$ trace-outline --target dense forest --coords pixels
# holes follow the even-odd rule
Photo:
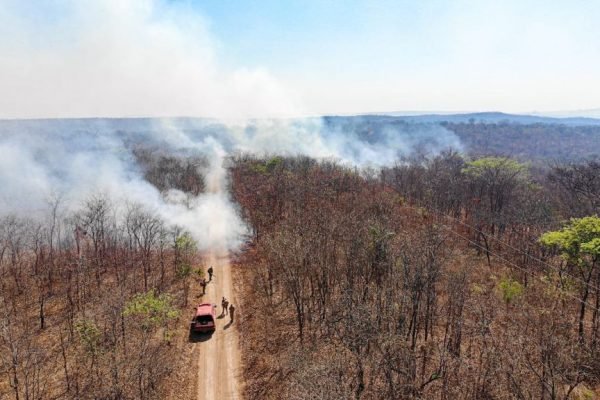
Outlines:
[[[202,264],[193,239],[183,230],[166,224],[153,211],[138,204],[118,204],[101,194],[92,194],[75,212],[66,211],[60,198],[50,199],[43,219],[6,214],[0,218],[0,391],[0,398],[28,399],[137,399],[164,398],[169,388],[167,377],[172,381],[178,369],[183,369],[177,358],[187,336],[182,334],[189,318],[188,305],[192,295],[190,289],[194,276],[201,273]],[[148,180],[165,189],[180,187],[192,192],[201,191],[205,185],[196,167],[205,161],[196,157],[183,159],[146,150],[134,151]]]
[[[409,156],[383,169],[365,169],[303,156],[260,156],[242,153],[226,157],[230,192],[251,232],[234,262],[241,302],[238,325],[242,350],[245,397],[249,399],[590,399],[600,395],[600,163],[590,156],[600,141],[589,139],[596,128],[583,128],[570,145],[560,139],[565,129],[468,124],[445,125],[464,140],[471,153],[447,152]],[[0,398],[29,399],[140,399],[169,398],[188,382],[179,380],[178,371],[185,369],[189,309],[198,288],[196,278],[203,275],[202,255],[189,233],[162,220],[154,211],[136,203],[116,203],[101,194],[92,194],[74,210],[65,210],[60,197],[49,199],[43,218],[14,213],[0,216]],[[196,154],[184,156],[141,145],[130,151],[145,179],[162,191],[175,188],[195,196],[207,189],[201,172],[208,162]],[[533,143],[544,133],[557,139],[546,143],[576,155],[563,162]],[[512,134],[522,137],[528,152],[509,157]],[[529,164],[522,161],[534,152],[552,162]]]
[[[438,116],[434,119],[423,117],[360,116],[354,117],[326,117],[323,124],[330,130],[338,130],[355,134],[357,138],[367,143],[380,140],[382,136],[391,131],[406,145],[410,146],[414,151],[409,154],[420,153],[430,156],[441,146],[455,147],[460,143],[461,151],[471,155],[500,155],[509,156],[522,161],[531,161],[544,165],[552,161],[568,162],[585,160],[596,157],[600,154],[600,128],[599,124],[579,125],[562,124],[559,119],[553,123],[535,122],[519,123],[509,116],[505,120],[491,121],[476,119],[477,114],[468,120],[464,117],[459,119],[454,116]],[[445,136],[439,131],[422,141],[423,131],[427,132],[440,127],[455,135],[457,140],[453,141],[448,140],[436,141],[436,136]]]
[[[407,399],[492,399],[507,398],[538,399],[594,398],[600,379],[599,335],[600,283],[600,219],[588,216],[597,214],[600,197],[600,164],[594,161],[558,166],[534,177],[525,165],[509,158],[487,157],[467,160],[457,153],[449,152],[418,163],[403,163],[370,176],[330,163],[304,158],[237,158],[231,167],[234,193],[254,231],[251,248],[241,256],[239,272],[245,293],[242,339],[248,399]]]
[[[332,137],[337,145],[348,140],[355,150],[379,142],[397,145],[399,157],[420,153],[430,156],[450,146],[468,155],[501,155],[513,157],[521,161],[532,161],[544,165],[554,161],[566,162],[581,161],[596,157],[600,154],[600,119],[582,119],[578,125],[568,120],[505,115],[493,120],[483,119],[480,114],[462,115],[440,115],[435,118],[427,117],[360,116],[324,117],[317,121],[313,119],[295,119],[278,121],[277,129],[290,130],[300,127],[306,130],[309,138],[315,129],[323,142]],[[251,121],[233,135],[231,127],[215,120],[192,118],[174,118],[162,120],[149,118],[98,119],[17,120],[0,120],[0,134],[20,134],[41,135],[44,140],[76,134],[80,137],[92,135],[120,135],[133,144],[148,141],[149,136],[161,137],[161,130],[175,129],[196,140],[202,140],[208,137],[218,137],[228,152],[238,151],[234,144],[241,138],[251,139],[266,128],[257,121]],[[263,151],[275,143],[264,143]]]
[[[586,160],[590,158],[597,157],[600,152],[600,126],[572,126],[557,124],[530,124],[524,125],[506,122],[504,123],[441,123],[445,127],[455,133],[468,148],[470,153],[484,155],[506,155],[525,161],[534,161],[541,164],[551,161],[560,161],[565,162]]]

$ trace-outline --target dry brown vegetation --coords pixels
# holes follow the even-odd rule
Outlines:
[[[243,298],[238,324],[244,367],[246,399],[506,399],[590,399],[597,395],[600,379],[600,270],[597,257],[584,265],[559,258],[557,250],[541,246],[538,239],[544,232],[559,229],[567,218],[598,214],[600,187],[597,161],[555,166],[548,171],[535,171],[510,159],[490,157],[469,161],[454,152],[431,158],[410,160],[380,171],[365,172],[303,157],[262,159],[244,155],[231,159],[231,191],[253,233],[245,250],[237,259],[238,287]],[[155,214],[135,204],[117,205],[100,196],[92,196],[74,212],[65,212],[59,200],[51,202],[43,219],[5,215],[0,221],[0,398],[28,399],[144,399],[186,396],[193,382],[181,374],[193,355],[186,351],[188,299],[199,256],[189,235],[168,227]],[[204,165],[201,159],[181,160],[143,152],[137,155],[149,180],[164,190],[178,188],[197,195],[205,187],[196,170]]]
[[[177,228],[168,228],[156,215],[136,204],[116,205],[102,196],[92,196],[74,212],[64,212],[60,200],[52,201],[43,219],[5,215],[0,221],[0,398],[27,399],[137,399],[164,398],[166,377],[176,378],[173,372],[180,368],[182,348],[186,345],[188,309],[189,287],[198,264],[195,245],[189,236]]]
[[[600,379],[598,313],[600,297],[600,276],[596,258],[589,266],[587,282],[580,279],[578,266],[562,262],[551,249],[543,248],[537,240],[544,231],[557,228],[565,217],[588,215],[589,197],[598,196],[598,177],[586,180],[597,165],[593,163],[555,168],[549,179],[532,179],[526,166],[504,158],[488,158],[467,162],[459,154],[447,153],[431,159],[408,162],[382,171],[381,176],[364,174],[331,163],[302,158],[271,158],[237,157],[232,167],[233,192],[255,233],[251,247],[238,262],[244,295],[241,335],[247,399],[400,399],[413,398],[442,399],[593,399]],[[590,190],[577,198],[566,192],[585,182]]]

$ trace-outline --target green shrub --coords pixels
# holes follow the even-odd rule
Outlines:
[[[271,158],[263,163],[264,162],[257,162],[251,166],[252,170],[259,173],[264,174],[270,173],[283,163],[283,158],[279,156]]]
[[[168,294],[164,294],[157,295],[154,290],[147,291],[149,292],[136,294],[125,306],[123,313],[124,316],[134,318],[138,320],[145,331],[153,330],[162,327],[167,327],[169,322],[178,318],[180,313],[172,304],[172,297]]]
[[[100,331],[94,322],[90,320],[80,320],[75,323],[74,327],[79,339],[83,344],[86,351],[89,354],[95,355],[99,353],[100,349],[101,334]]]
[[[190,276],[192,272],[192,268],[190,264],[188,263],[183,262],[178,265],[176,272],[176,277],[179,279],[184,279]]]
[[[523,294],[524,289],[523,285],[516,281],[508,277],[505,277],[500,280],[498,284],[498,288],[503,300],[507,305],[513,302]]]

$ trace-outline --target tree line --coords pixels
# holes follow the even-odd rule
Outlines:
[[[362,170],[306,157],[260,157],[242,154],[230,157],[230,190],[252,232],[247,250],[239,255],[242,308],[240,329],[247,397],[255,399],[506,398],[566,399],[591,397],[600,379],[598,349],[600,290],[598,206],[600,202],[600,165],[596,160],[539,167],[506,157],[492,156],[470,158],[450,150],[434,157],[413,157],[381,170]],[[185,322],[192,278],[199,270],[199,255],[192,237],[138,204],[117,204],[99,193],[68,210],[60,198],[51,199],[41,216],[7,215],[0,216],[0,397],[23,399],[73,398],[84,399],[139,399],[164,398],[164,388],[177,368],[178,330]],[[138,149],[134,153],[144,177],[161,190],[179,189],[193,196],[205,190],[201,172],[207,162],[194,155],[176,157],[156,150]]]
[[[47,209],[35,216],[8,214],[0,217],[0,397],[22,400],[70,398],[77,399],[140,399],[163,398],[165,379],[177,369],[176,352],[178,326],[186,325],[190,282],[199,265],[196,244],[188,233],[163,221],[155,212],[135,203],[118,204],[102,194],[91,194],[83,203],[68,209],[61,198],[50,199]],[[150,159],[147,153],[146,172],[165,185],[175,184],[195,194],[203,189],[201,173],[184,165],[194,165],[198,160],[179,160],[157,156]]]
[[[363,171],[305,157],[257,157],[241,154],[231,162],[232,191],[253,231],[252,249],[241,256],[240,274],[246,283],[241,326],[247,397],[258,399],[326,399],[485,398],[562,399],[591,397],[600,377],[598,358],[598,312],[600,308],[600,225],[597,204],[600,186],[597,161],[558,165],[543,170],[506,157],[482,157],[472,159],[451,151],[432,157],[403,160],[378,172]]]

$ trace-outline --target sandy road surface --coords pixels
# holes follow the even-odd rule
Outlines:
[[[233,295],[233,287],[229,260],[225,252],[221,254],[211,254],[206,261],[206,268],[212,264],[214,271],[213,279],[207,286],[206,293],[198,302],[209,302],[217,304],[217,331],[210,337],[196,337],[190,345],[194,347],[193,352],[197,357],[197,378],[196,387],[198,400],[241,399],[241,392],[238,380],[240,361],[238,346],[238,335],[235,325],[230,323],[230,316],[221,316],[221,300],[224,296],[237,307],[236,299]]]

